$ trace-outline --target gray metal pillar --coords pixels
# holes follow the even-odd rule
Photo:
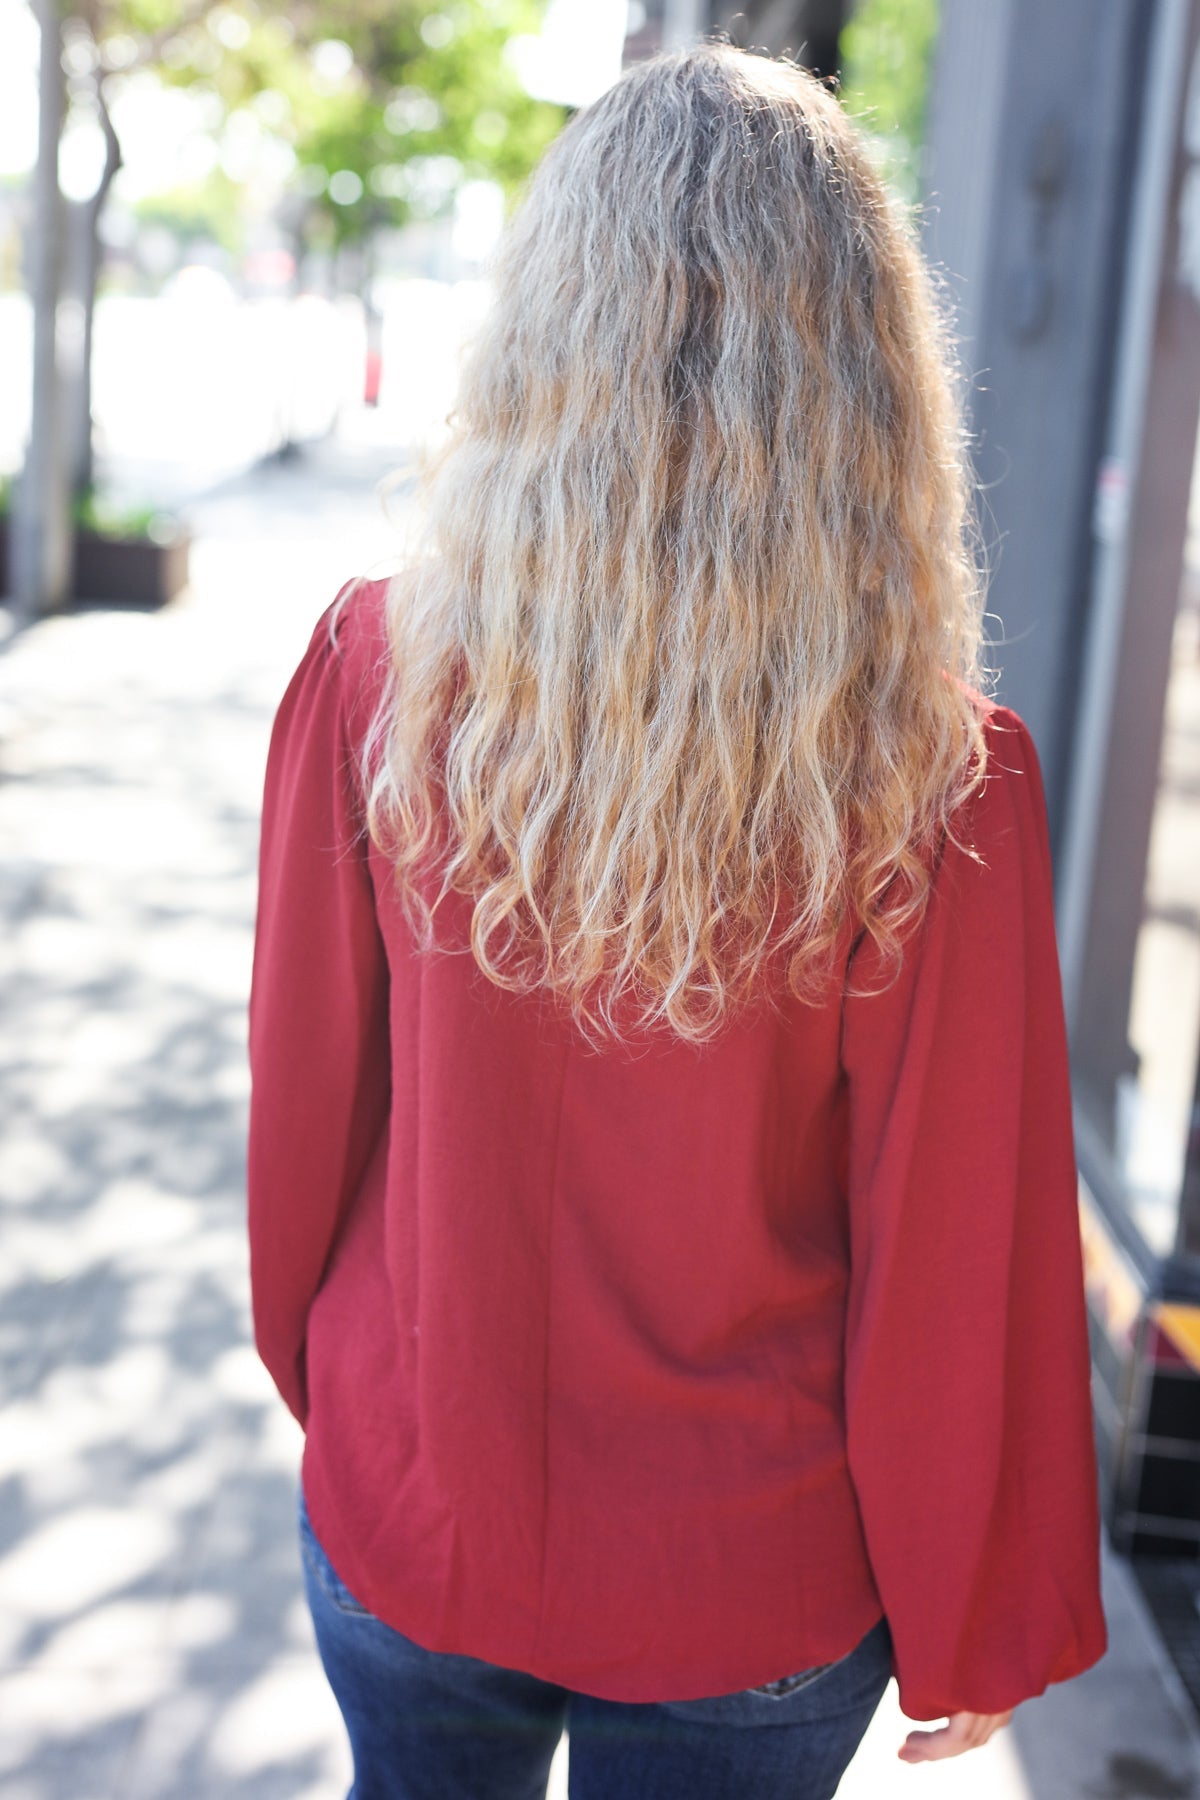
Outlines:
[[[1160,766],[1164,714],[1200,416],[1200,0],[1159,0],[1155,85],[1149,94],[1138,218],[1141,253],[1132,264],[1117,396],[1106,450],[1109,482],[1122,503],[1097,512],[1102,544],[1086,651],[1085,703],[1081,712],[1062,904],[1065,984],[1080,1093],[1102,1143],[1113,1145],[1118,1082],[1137,1073],[1137,1056],[1128,1038],[1135,952],[1145,913],[1145,881]],[[1200,1220],[1189,1215],[1183,1222],[1184,1243],[1193,1255],[1200,1247]]]
[[[852,0],[748,0],[742,5],[725,4],[723,0],[648,0],[640,26],[626,38],[624,61],[629,63],[663,48],[678,48],[705,35],[711,30],[722,30],[740,47],[762,49],[776,55],[786,51],[822,77],[838,71],[838,36],[850,13]]]
[[[1066,782],[1081,625],[1087,605],[1092,504],[1101,433],[1107,410],[1116,296],[1148,0],[996,0],[945,0],[935,57],[923,170],[924,248],[948,280],[956,311],[989,565],[991,662],[1002,671],[998,697],[1021,712],[1035,737],[1045,774],[1052,833],[1057,844]]]
[[[743,47],[764,49],[775,55],[787,52],[808,69],[825,78],[836,73],[839,67],[839,36],[851,10],[850,0],[746,0],[741,6],[718,0],[710,8],[714,25],[729,32],[732,40]]]
[[[664,0],[661,43],[663,49],[668,50],[685,48],[696,42],[704,35],[708,25],[708,0]]]

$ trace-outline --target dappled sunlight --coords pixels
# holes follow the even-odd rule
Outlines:
[[[267,1669],[228,1705],[217,1723],[209,1749],[213,1765],[234,1777],[245,1776],[288,1760],[299,1751],[319,1751],[329,1734],[323,1674],[315,1663],[307,1666],[304,1673],[289,1665]]]
[[[6,998],[0,1041],[9,1124],[0,1147],[6,1254],[0,1267],[0,1648],[6,1712],[0,1783],[19,1772],[22,1800],[84,1794],[334,1797],[348,1786],[348,1757],[303,1600],[294,1506],[302,1436],[276,1395],[251,1343],[243,1184],[248,1083],[245,1040],[262,773],[272,712],[319,615],[343,583],[391,551],[396,537],[372,491],[395,459],[357,455],[343,483],[274,471],[228,485],[198,509],[194,589],[158,615],[88,609],[46,620],[11,639],[0,661],[0,832],[17,847],[0,876],[7,925],[0,946]]]

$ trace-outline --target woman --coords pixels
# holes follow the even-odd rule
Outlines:
[[[298,1516],[317,1642],[352,1739],[357,1797],[540,1795],[564,1724],[575,1800],[832,1795],[893,1674],[908,1718],[946,1724],[909,1734],[898,1754],[914,1762],[981,1744],[1025,1700],[1093,1665],[1106,1647],[1070,1094],[1040,765],[1024,721],[982,693],[982,595],[949,336],[911,231],[833,96],[799,67],[713,44],[639,64],[567,126],[538,169],[497,262],[495,306],[465,371],[453,433],[429,476],[427,545],[393,581],[351,582],[319,622],[274,723],[266,782],[251,1022],[250,1239],[256,1343],[305,1436]]]

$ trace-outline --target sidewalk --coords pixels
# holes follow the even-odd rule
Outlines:
[[[0,1793],[13,1800],[341,1800],[349,1783],[349,1760],[302,1601],[292,1513],[300,1440],[249,1345],[242,1185],[246,1095],[244,1036],[261,778],[270,716],[320,611],[352,573],[382,570],[397,541],[371,489],[392,462],[363,445],[234,482],[197,505],[193,590],[161,615],[90,610],[47,621],[14,637],[0,658],[0,897],[5,993],[0,1042],[8,1115],[0,1146],[5,1254],[0,1265]],[[1095,1670],[1027,1705],[983,1751],[914,1770],[895,1759],[906,1729],[891,1686],[838,1800],[954,1794],[977,1800],[1200,1800],[1200,1733],[1128,1570],[1108,1557],[1104,1574],[1112,1648]],[[566,1743],[551,1778],[554,1800],[566,1796]]]

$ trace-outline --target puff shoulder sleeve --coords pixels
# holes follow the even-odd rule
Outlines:
[[[250,1102],[247,1178],[251,1298],[256,1346],[283,1399],[302,1425],[307,1415],[305,1344],[307,1314],[347,1210],[386,1127],[390,1092],[387,965],[355,794],[350,702],[357,694],[346,676],[355,638],[348,611],[332,641],[329,624],[336,602],[322,615],[278,708],[270,739],[263,794],[256,932],[249,1006]]]
[[[1095,1664],[1108,1644],[1100,1588],[1100,1521],[1067,1043],[1055,930],[1051,860],[1041,771],[1029,728],[1010,708],[992,705],[985,722],[990,754],[986,781],[955,819],[955,834],[981,861],[948,843],[941,855],[925,921],[906,947],[902,973],[889,989],[867,997],[888,978],[871,938],[864,936],[851,962],[842,1020],[843,1065],[848,1084],[848,1192],[852,1267],[847,1316],[845,1392],[848,1459],[878,1590],[891,1626],[900,1705],[911,1720],[933,1720],[957,1711],[1000,1713]]]

